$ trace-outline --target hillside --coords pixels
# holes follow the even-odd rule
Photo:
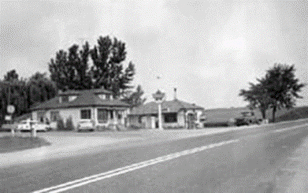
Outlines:
[[[207,117],[207,122],[210,123],[223,123],[228,121],[229,119],[239,117],[241,116],[241,112],[250,110],[246,107],[238,107],[236,108],[227,108],[209,109],[205,110],[205,113]],[[301,107],[293,107],[295,108],[289,110],[285,109],[278,110],[276,113],[276,122],[282,121],[291,120],[302,118],[308,118],[308,106],[303,106]],[[254,112],[257,118],[261,120],[262,116],[259,110],[255,108]],[[270,120],[272,120],[272,110],[268,110],[266,114],[266,117]]]
[[[285,113],[279,116],[277,116],[276,121],[276,122],[292,120],[300,119],[304,118],[308,118],[308,106],[305,106],[301,107],[297,107],[293,109],[291,109]]]

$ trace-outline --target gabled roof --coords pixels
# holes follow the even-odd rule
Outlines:
[[[191,103],[189,103],[175,99],[176,100],[168,101],[164,101],[162,104],[162,112],[165,113],[173,113],[178,112],[181,110],[194,110],[192,109],[199,110],[204,110],[204,108],[200,106],[195,105]],[[157,114],[158,112],[158,104],[155,102],[150,102],[148,103],[132,109],[130,113],[130,115],[142,115]]]
[[[86,107],[123,107],[128,108],[129,106],[128,104],[119,100],[115,99],[111,100],[107,99],[104,100],[98,97],[97,94],[106,93],[110,94],[111,92],[101,89],[94,89],[90,90],[72,91],[68,91],[60,94],[63,95],[77,95],[77,97],[75,100],[68,102],[59,102],[59,96],[31,108],[31,110],[38,110],[57,109],[67,108]]]

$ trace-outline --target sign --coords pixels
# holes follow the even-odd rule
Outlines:
[[[11,121],[11,115],[6,115],[5,118],[6,121]]]
[[[11,114],[13,114],[15,110],[15,107],[12,105],[8,105],[7,108],[7,112]]]

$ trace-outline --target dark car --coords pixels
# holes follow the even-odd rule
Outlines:
[[[238,126],[246,125],[259,124],[259,120],[256,117],[254,113],[255,112],[250,111],[246,111],[241,113],[242,115],[241,117],[235,118],[235,125]]]

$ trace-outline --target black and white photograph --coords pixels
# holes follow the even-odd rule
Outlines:
[[[170,192],[179,193],[304,193],[308,191],[308,0],[0,0],[0,193],[7,193],[160,193]]]

